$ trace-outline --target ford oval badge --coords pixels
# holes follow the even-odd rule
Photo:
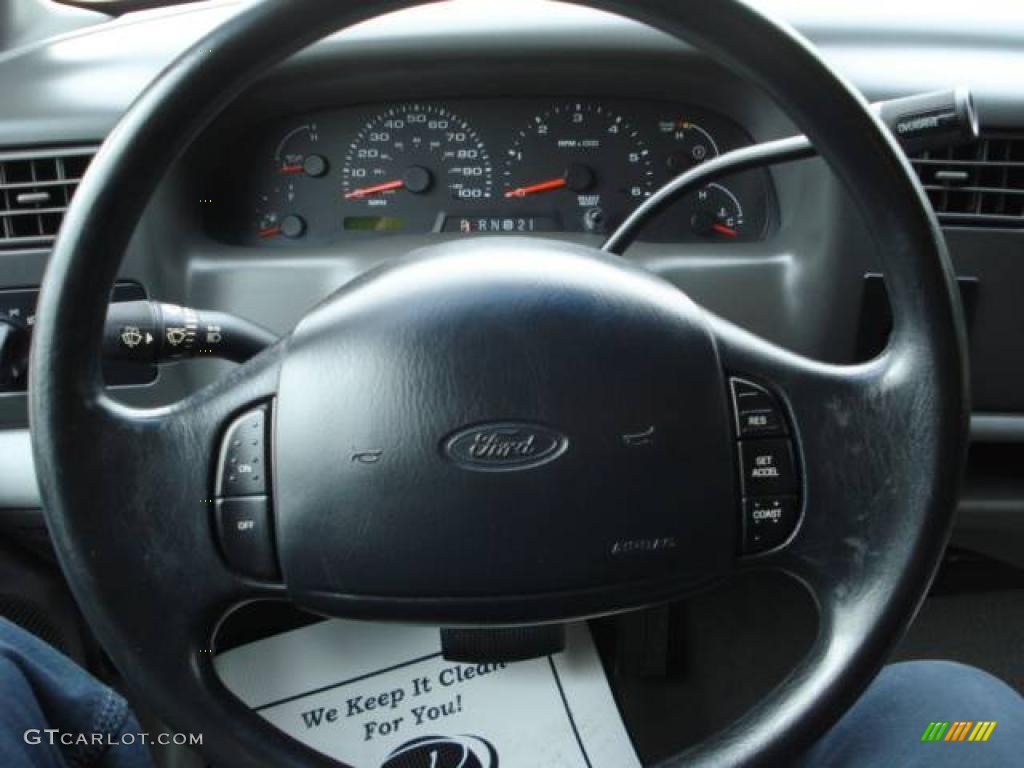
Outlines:
[[[514,471],[534,468],[559,458],[567,450],[569,442],[567,437],[553,430],[534,424],[514,422],[502,422],[476,425],[459,431],[447,438],[443,444],[443,451],[449,459],[463,468],[476,471]]]

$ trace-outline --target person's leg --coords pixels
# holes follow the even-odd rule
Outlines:
[[[38,733],[43,736],[42,729],[50,727],[32,689],[17,665],[0,652],[0,764],[14,768],[63,768],[65,764],[58,747],[45,744],[29,745],[24,740],[25,734]]]
[[[809,750],[801,764],[807,768],[838,768],[868,766],[899,766],[903,768],[938,768],[970,766],[974,768],[1021,765],[1024,742],[1024,698],[1003,682],[981,670],[957,663],[942,661],[915,661],[894,664],[886,667],[846,715]],[[987,741],[969,741],[979,722],[995,722]],[[931,723],[949,722],[949,726],[934,726],[928,735],[942,734],[937,740],[923,740]],[[964,741],[953,740],[966,731]],[[954,731],[954,722],[966,724]]]
[[[97,768],[149,768],[152,764],[147,748],[136,738],[133,744],[121,744],[123,734],[138,734],[140,729],[125,700],[47,644],[0,616],[0,766],[7,768],[63,768],[67,766],[87,766]]]

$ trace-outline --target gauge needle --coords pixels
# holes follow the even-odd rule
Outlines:
[[[280,173],[285,174],[291,174],[302,173],[304,170],[304,166],[301,164],[285,164],[280,167]]]
[[[404,180],[400,179],[355,189],[344,194],[345,199],[361,198],[373,194],[403,188],[405,184]]]
[[[720,234],[730,237],[737,237],[738,234],[737,230],[722,223],[714,223],[712,226],[712,230]]]
[[[261,229],[257,232],[258,236],[262,238],[272,237],[277,235],[281,233],[282,229],[280,225],[275,225],[277,226],[273,226]]]
[[[560,178],[552,179],[530,185],[520,187],[506,191],[504,196],[507,198],[518,197],[524,197],[531,194],[561,188],[567,186],[567,179],[561,176]]]

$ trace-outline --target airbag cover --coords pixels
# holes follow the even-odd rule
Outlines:
[[[671,580],[690,585],[716,578],[729,566],[735,549],[734,461],[722,369],[699,309],[676,288],[622,261],[581,246],[531,239],[491,237],[433,246],[352,283],[309,314],[296,329],[283,366],[276,409],[274,486],[279,552],[286,583],[292,593],[404,597],[510,596],[599,590],[616,584]]]

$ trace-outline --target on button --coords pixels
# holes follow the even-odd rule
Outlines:
[[[226,430],[222,443],[216,479],[215,495],[228,497],[252,495],[261,495],[267,493],[266,405],[254,409],[236,418]]]

